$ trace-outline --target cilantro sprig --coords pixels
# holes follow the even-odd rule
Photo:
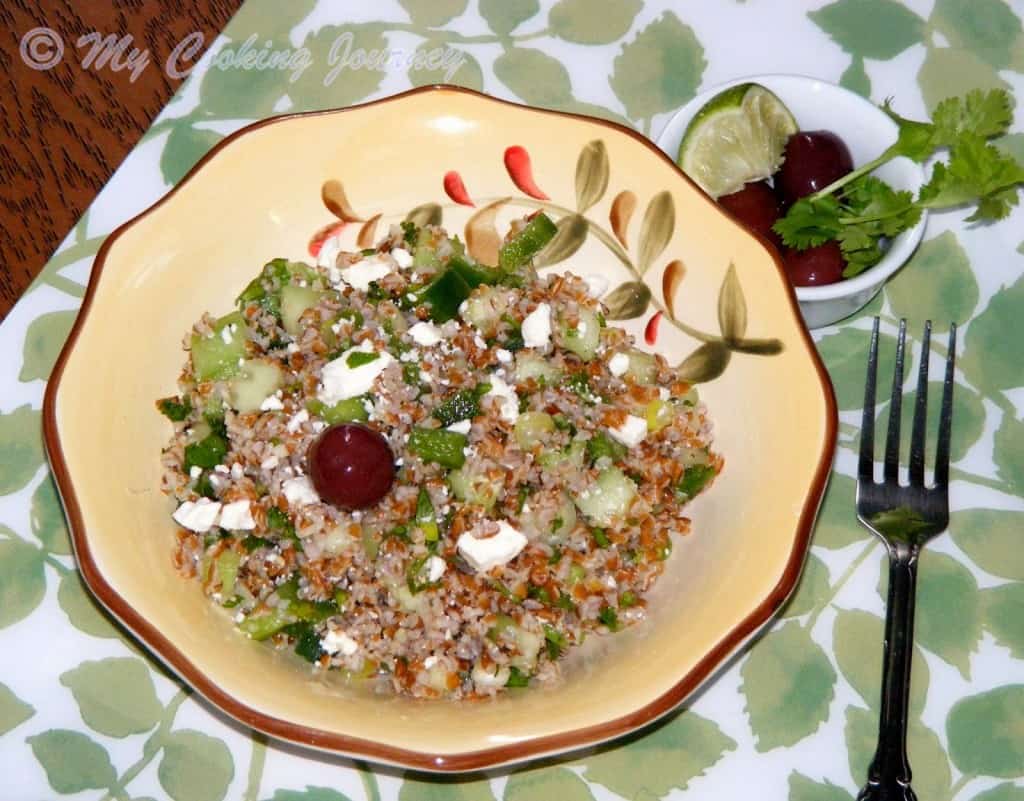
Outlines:
[[[918,223],[923,209],[940,209],[975,205],[970,222],[994,221],[1006,217],[1018,202],[1018,185],[1024,181],[1024,166],[987,140],[1005,134],[1013,118],[1013,100],[1006,90],[972,91],[962,98],[947,98],[936,107],[930,122],[910,120],[897,115],[888,99],[882,108],[898,126],[897,140],[883,153],[819,191],[796,202],[773,227],[788,247],[803,250],[837,240],[847,264],[843,274],[847,279],[876,264],[884,254],[885,242]],[[915,197],[911,192],[898,191],[869,173],[901,155],[921,164],[948,147],[948,161],[935,161],[929,179]]]

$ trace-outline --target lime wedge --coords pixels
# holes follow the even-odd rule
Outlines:
[[[708,101],[695,116],[684,133],[678,157],[680,167],[711,196],[715,198],[737,191],[747,182],[765,179],[774,174],[782,163],[785,145],[789,137],[798,131],[794,117],[778,97],[763,86],[753,83],[746,83],[729,88]]]

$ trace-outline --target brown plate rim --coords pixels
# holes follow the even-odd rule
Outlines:
[[[763,237],[755,235],[769,253],[786,288],[792,312],[819,378],[826,408],[826,433],[814,477],[802,506],[793,543],[782,577],[766,598],[710,650],[689,672],[656,699],[628,714],[595,725],[504,745],[456,754],[438,754],[412,750],[304,726],[264,714],[222,690],[132,607],[104,578],[92,556],[79,504],[63,453],[56,418],[56,402],[64,370],[97,293],[100,277],[110,248],[126,230],[171,199],[214,156],[242,136],[269,125],[293,119],[339,113],[400,100],[422,94],[462,94],[527,111],[581,120],[626,134],[645,145],[719,210],[724,213],[667,155],[641,133],[615,122],[568,112],[526,106],[461,87],[437,84],[416,88],[354,106],[274,116],[249,124],[223,139],[194,165],[185,177],[154,204],[114,230],[99,248],[79,313],[48,380],[43,403],[43,438],[48,458],[67,516],[73,548],[84,583],[104,607],[171,669],[210,702],[239,722],[274,737],[314,748],[420,770],[443,773],[459,773],[503,765],[592,745],[635,731],[670,712],[718,668],[737,647],[767,624],[796,587],[809,546],[816,515],[828,481],[836,442],[838,422],[837,407],[832,383],[803,321],[794,292],[787,279],[779,256]]]

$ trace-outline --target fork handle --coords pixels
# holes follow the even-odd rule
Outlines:
[[[906,750],[906,740],[913,638],[916,581],[919,550],[916,546],[897,542],[889,547],[889,580],[884,649],[879,732],[877,749],[868,771],[868,780],[858,797],[858,801],[917,801],[911,786],[912,774]]]

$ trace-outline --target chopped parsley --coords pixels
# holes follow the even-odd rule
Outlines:
[[[400,223],[401,228],[403,232],[403,241],[409,245],[414,247],[418,243],[419,230],[414,222],[406,220]]]
[[[714,468],[709,465],[695,465],[687,467],[682,478],[676,488],[678,494],[690,499],[696,496],[703,488],[716,474]]]
[[[191,402],[187,397],[183,398],[175,396],[162,399],[157,402],[157,409],[170,420],[176,422],[180,422],[186,419],[190,414],[192,410]]]
[[[518,668],[513,665],[510,669],[510,675],[505,686],[509,688],[523,688],[529,685],[530,678],[529,674],[523,672]]]
[[[352,353],[347,357],[346,361],[347,367],[354,369],[367,364],[371,363],[379,358],[380,354],[376,352],[357,351]]]
[[[569,644],[568,640],[565,635],[546,623],[543,627],[545,638],[545,645],[549,656],[552,660],[556,660],[562,655]]]
[[[604,606],[600,611],[598,618],[601,623],[607,627],[610,631],[614,632],[618,630],[620,626],[616,609],[610,606]]]

